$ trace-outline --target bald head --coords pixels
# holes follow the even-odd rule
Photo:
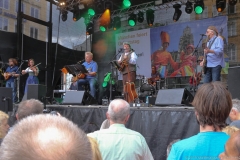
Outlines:
[[[92,160],[91,146],[87,137],[85,133],[78,128],[75,124],[65,118],[57,116],[45,115],[33,115],[25,118],[15,125],[12,130],[5,138],[1,145],[0,152],[0,159],[9,160],[19,160],[19,158],[28,160],[32,159],[37,160]]]
[[[130,112],[130,107],[129,103],[124,100],[120,99],[116,99],[114,100],[110,103],[108,108],[107,117],[110,121],[111,125],[113,123],[118,123],[125,124],[128,120]]]
[[[219,156],[221,160],[238,160],[240,155],[240,130],[232,134],[230,138],[226,143],[224,152],[219,155],[221,156]]]

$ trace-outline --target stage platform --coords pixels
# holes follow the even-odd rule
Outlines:
[[[179,107],[175,106],[168,106],[166,107],[143,107],[139,108],[135,107],[131,107],[131,115],[126,127],[141,133],[145,138],[153,155],[155,160],[162,160],[166,159],[166,153],[167,145],[173,140],[186,138],[196,134],[199,132],[199,126],[196,120],[193,107],[183,106]],[[76,124],[87,133],[89,133],[99,129],[102,123],[106,118],[107,106],[82,106],[60,105],[47,105],[48,109],[57,111],[63,116],[74,122]]]

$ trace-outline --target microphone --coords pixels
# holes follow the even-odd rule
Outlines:
[[[81,60],[76,63],[82,64],[81,63],[85,62],[85,59]]]
[[[23,62],[28,62],[28,60],[20,60]]]
[[[207,36],[204,34],[199,34],[202,36]]]

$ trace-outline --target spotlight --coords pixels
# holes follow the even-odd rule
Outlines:
[[[103,25],[100,25],[99,29],[101,30],[99,31],[105,32],[107,27]]]
[[[140,11],[138,13],[138,22],[141,23],[144,21],[144,13]]]
[[[107,28],[111,22],[110,14],[110,10],[108,9],[106,9],[100,18],[99,21],[100,30],[104,32],[105,30],[106,32]]]
[[[66,3],[65,0],[59,0],[59,5],[61,6],[65,6]]]
[[[67,16],[68,12],[64,10],[65,11],[61,11],[62,13],[61,18],[64,23],[67,19]]]
[[[146,12],[146,16],[147,22],[149,26],[152,26],[154,22],[154,11],[152,9],[148,9]]]
[[[192,3],[189,1],[187,1],[186,4],[185,11],[187,14],[191,14],[193,10]]]
[[[218,12],[221,12],[225,9],[226,5],[226,0],[216,0],[216,8]]]
[[[116,30],[120,28],[121,26],[121,18],[119,17],[114,17],[113,22],[113,30]]]
[[[94,16],[95,14],[95,13],[94,9],[90,8],[88,9],[88,13],[90,16]]]
[[[93,22],[89,22],[86,27],[86,35],[89,35],[93,34],[93,26],[94,28]]]
[[[182,13],[181,9],[180,11],[181,5],[179,4],[174,4],[173,7],[174,9],[175,7],[175,11],[173,16],[173,20],[174,22],[178,21]]]
[[[132,5],[131,4],[130,0],[123,0],[123,1],[124,8],[128,8]]]
[[[203,12],[204,8],[204,4],[203,0],[195,0],[194,9],[195,13],[197,14],[201,14]]]
[[[128,24],[131,26],[135,26],[136,24],[136,20],[137,18],[136,14],[132,13],[129,15],[128,22]]]
[[[104,4],[104,9],[106,10],[107,9],[112,10],[113,6],[113,3],[110,1],[105,1]]]
[[[73,15],[73,21],[77,21],[82,17],[81,14],[81,10],[77,7],[79,6],[74,6]]]
[[[228,2],[230,6],[232,6],[236,5],[237,1],[238,0],[229,0],[229,2]]]

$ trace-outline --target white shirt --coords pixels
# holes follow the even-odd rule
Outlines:
[[[137,56],[135,52],[132,52],[132,54],[130,53],[125,53],[126,57],[128,54],[131,54],[131,57],[129,61],[130,64],[136,64],[138,56],[137,58]],[[122,55],[121,55],[119,59],[119,61],[121,61]]]
[[[102,155],[103,160],[153,160],[153,158],[145,139],[141,134],[135,131],[126,128],[125,125],[121,124],[112,124],[108,129],[104,129],[90,133],[87,135],[93,138],[98,142],[100,151]]]

